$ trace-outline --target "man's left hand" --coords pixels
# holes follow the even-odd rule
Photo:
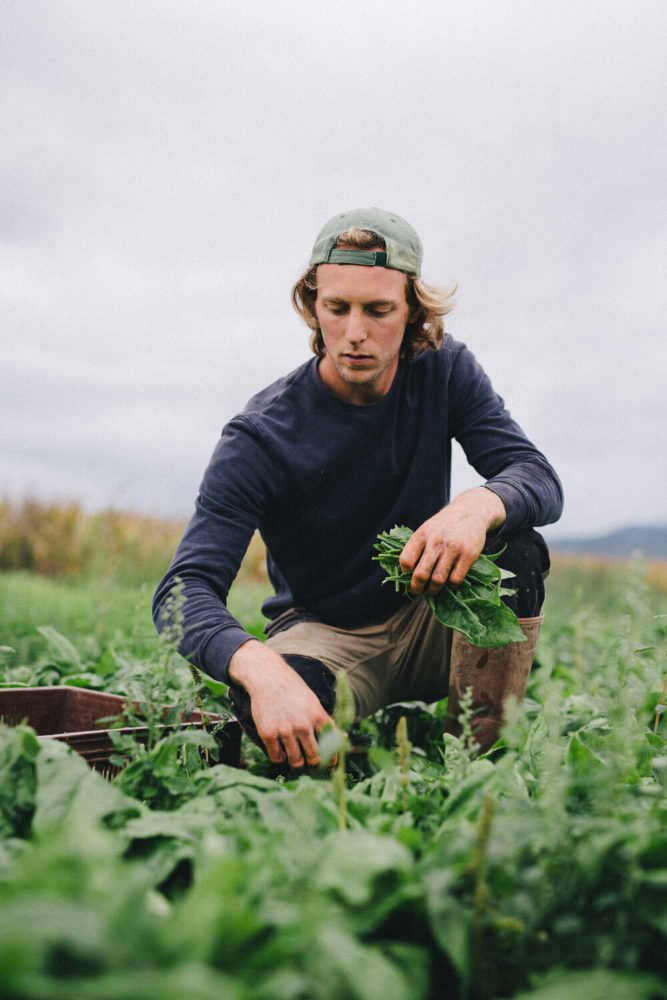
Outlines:
[[[500,527],[506,518],[505,506],[499,496],[484,487],[475,487],[461,494],[418,528],[413,534],[401,553],[400,564],[403,571],[412,571],[411,594],[418,595],[424,593],[433,596],[448,582],[455,587],[461,584],[471,566],[479,556],[486,542],[487,533]]]

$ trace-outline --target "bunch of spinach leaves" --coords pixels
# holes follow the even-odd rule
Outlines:
[[[444,625],[460,632],[474,645],[482,647],[504,646],[511,642],[524,642],[525,638],[515,614],[500,598],[515,592],[503,585],[503,581],[514,576],[511,572],[503,569],[496,564],[499,553],[492,555],[481,554],[470,568],[463,582],[455,589],[446,584],[435,596],[423,595],[435,615]],[[399,560],[400,554],[413,533],[412,529],[397,525],[388,532],[381,533],[374,547],[379,553],[373,558],[379,562],[386,575],[384,582],[393,582],[397,591],[410,595],[411,572],[402,570]]]

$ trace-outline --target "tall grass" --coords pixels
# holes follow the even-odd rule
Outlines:
[[[81,577],[112,580],[127,585],[156,584],[165,572],[186,525],[185,519],[166,519],[111,509],[91,514],[85,512],[78,502],[49,503],[29,498],[19,502],[6,499],[0,500],[0,571],[26,570],[44,577],[59,578]],[[260,583],[264,577],[264,551],[256,538],[252,543],[243,567],[243,577]]]
[[[16,502],[5,499],[0,502],[0,570],[28,570],[46,577],[106,576],[132,583],[159,578],[165,570],[184,527],[184,521],[172,521],[114,510],[108,510],[92,514],[86,513],[78,503],[47,503],[33,499]]]

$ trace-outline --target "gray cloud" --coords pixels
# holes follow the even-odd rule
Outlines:
[[[0,57],[3,90],[0,219],[0,320],[4,332],[0,433],[4,454],[0,491],[79,497],[92,506],[115,502],[163,513],[187,513],[220,426],[254,391],[307,358],[307,334],[290,309],[289,292],[321,223],[340,208],[377,203],[408,216],[423,237],[427,280],[460,282],[459,304],[448,326],[477,353],[515,416],[561,471],[568,492],[562,532],[600,530],[631,521],[664,520],[665,427],[665,91],[664,46],[667,10],[659,0],[496,4],[483,0],[386,4],[370,2],[150,2],[62,0],[46,5],[5,2]],[[457,480],[464,486],[471,474],[457,463]]]

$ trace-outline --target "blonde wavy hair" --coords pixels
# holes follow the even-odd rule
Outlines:
[[[410,308],[400,355],[409,360],[427,349],[436,350],[444,341],[445,334],[443,317],[454,309],[457,285],[442,287],[427,284],[415,275],[406,274],[406,300]],[[291,298],[293,306],[312,331],[310,345],[314,353],[321,358],[326,352],[315,309],[317,294],[317,264],[307,270],[293,286]],[[385,240],[376,233],[353,227],[338,237],[336,246],[360,250],[386,249]]]

